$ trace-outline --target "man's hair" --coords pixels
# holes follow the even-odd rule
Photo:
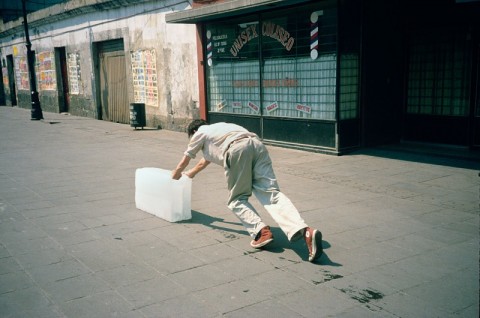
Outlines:
[[[194,120],[187,126],[187,128],[188,138],[191,138],[196,131],[197,131],[200,126],[209,124],[204,120],[198,119]]]

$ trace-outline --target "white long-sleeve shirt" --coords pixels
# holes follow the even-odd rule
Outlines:
[[[205,161],[206,160],[217,164],[223,166],[224,153],[228,150],[230,143],[238,139],[246,137],[257,137],[257,135],[236,124],[222,122],[209,125],[201,125],[192,137],[184,154],[190,158],[194,159],[199,151],[202,150]]]

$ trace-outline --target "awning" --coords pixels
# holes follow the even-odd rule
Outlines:
[[[166,15],[166,22],[169,23],[193,24],[222,18],[235,16],[284,7],[301,3],[312,2],[311,0],[234,0],[207,5],[201,7],[170,13]]]

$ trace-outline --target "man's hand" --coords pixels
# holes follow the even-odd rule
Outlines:
[[[182,175],[183,170],[189,165],[190,159],[188,156],[184,156],[177,166],[175,170],[172,171],[172,179],[179,180]],[[193,168],[183,173],[186,175],[190,178],[193,179],[197,173],[198,173],[207,167],[207,166],[211,163],[203,158],[193,167]]]
[[[190,161],[190,157],[184,155],[180,161],[177,165],[177,166],[172,172],[172,179],[179,180],[182,175],[183,170],[187,167]]]
[[[193,179],[194,175],[191,171],[192,170],[189,170],[185,172],[184,173],[182,173],[191,179]]]
[[[176,169],[172,171],[172,179],[176,180],[180,179],[181,175],[182,177],[182,172],[177,170],[178,169]]]

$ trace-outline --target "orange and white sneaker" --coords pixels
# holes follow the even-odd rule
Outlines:
[[[254,248],[258,249],[268,244],[273,241],[273,235],[271,231],[269,226],[265,226],[257,235],[255,239],[251,241],[250,245]]]
[[[304,234],[304,238],[308,248],[309,252],[309,256],[308,261],[313,262],[323,254],[322,239],[322,234],[319,230],[310,228],[311,227],[307,227],[305,230]]]

